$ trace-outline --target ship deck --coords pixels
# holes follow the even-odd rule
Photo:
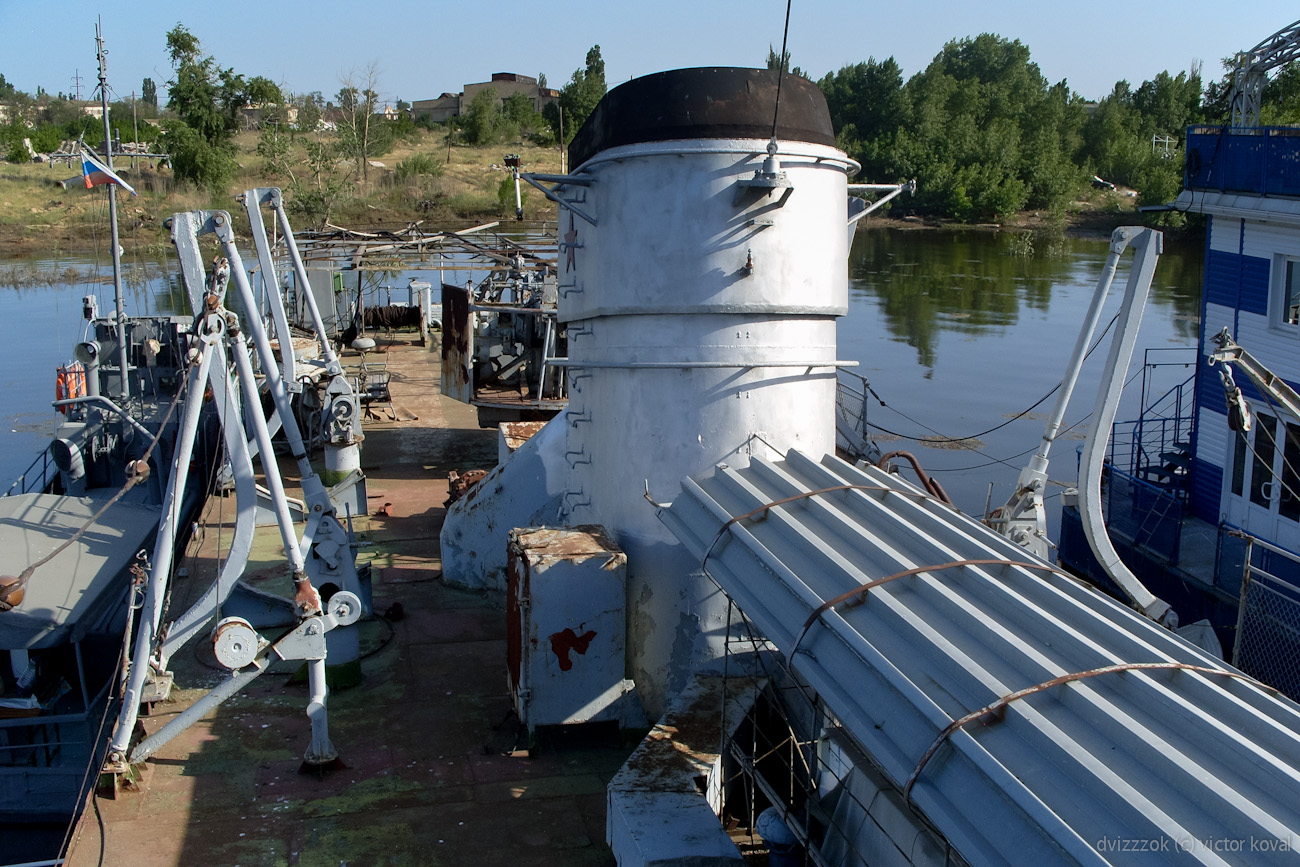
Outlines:
[[[506,635],[503,599],[499,595],[458,590],[441,581],[438,536],[444,514],[448,470],[491,466],[496,460],[497,432],[477,429],[474,409],[439,395],[439,355],[399,333],[387,349],[396,420],[369,421],[362,456],[370,508],[355,526],[365,543],[358,561],[372,564],[374,611],[388,616],[362,623],[362,684],[329,695],[329,733],[345,767],[322,776],[298,773],[309,738],[306,684],[293,680],[294,667],[281,663],[160,751],[148,764],[140,791],[97,797],[76,828],[67,864],[148,867],[179,865],[415,865],[614,864],[605,836],[606,785],[636,744],[605,728],[543,735],[532,755],[521,755],[506,684]],[[213,497],[171,610],[205,588],[229,539],[234,503]],[[142,722],[153,733],[224,675],[201,637],[171,662],[179,689]],[[255,587],[291,595],[277,532],[273,527],[260,529],[247,574]]]

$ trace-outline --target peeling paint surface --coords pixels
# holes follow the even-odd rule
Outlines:
[[[596,631],[589,630],[581,636],[575,634],[571,626],[549,636],[550,646],[558,661],[558,665],[561,671],[569,671],[574,667],[570,655],[571,651],[581,655],[585,655],[592,641],[596,636]]]
[[[518,715],[531,727],[620,718],[622,703],[630,687],[626,680],[626,557],[601,526],[581,526],[570,528],[520,528],[510,533],[508,611],[510,684]]]

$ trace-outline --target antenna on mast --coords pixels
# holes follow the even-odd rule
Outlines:
[[[116,190],[116,184],[106,184],[108,193],[114,292],[118,334],[120,397],[124,400],[130,397],[129,374],[128,335],[121,276]],[[112,171],[112,146],[106,65],[106,50],[102,42],[102,18],[96,22],[96,36],[99,86],[103,124],[105,165]]]

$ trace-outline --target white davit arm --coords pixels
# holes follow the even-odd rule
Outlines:
[[[1101,481],[1107,445],[1164,236],[1157,231],[1139,227],[1119,227],[1112,235],[1110,250],[1038,450],[1021,474],[1011,499],[988,517],[987,524],[1033,553],[1047,560],[1048,547],[1043,496],[1047,481],[1048,454],[1059,429],[1123,252],[1131,245],[1135,253],[1096,404],[1081,464],[1079,510],[1085,536],[1097,561],[1139,612],[1173,629],[1178,617],[1168,604],[1153,595],[1121,560],[1106,531],[1101,504]]]
[[[1130,243],[1135,253],[1099,391],[1082,457],[1080,473],[1079,509],[1084,532],[1094,556],[1139,612],[1170,628],[1177,628],[1177,615],[1168,604],[1151,593],[1122,561],[1109,537],[1104,523],[1101,501],[1101,482],[1109,437],[1118,407],[1123,384],[1134,349],[1151,283],[1162,246],[1163,236],[1159,231],[1143,228],[1131,233]]]
[[[1104,303],[1110,291],[1121,256],[1140,228],[1122,227],[1113,234],[1109,251],[1057,395],[1057,400],[1047,422],[1038,450],[1019,476],[1014,492],[1008,502],[988,515],[986,523],[1015,543],[1044,559],[1049,558],[1044,492],[1048,481],[1049,452],[1061,426],[1100,317]]]

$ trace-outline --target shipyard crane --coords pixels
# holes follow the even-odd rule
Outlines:
[[[1296,21],[1261,42],[1252,49],[1237,54],[1230,95],[1231,127],[1237,128],[1255,127],[1259,125],[1262,93],[1268,72],[1300,58],[1300,21]]]

